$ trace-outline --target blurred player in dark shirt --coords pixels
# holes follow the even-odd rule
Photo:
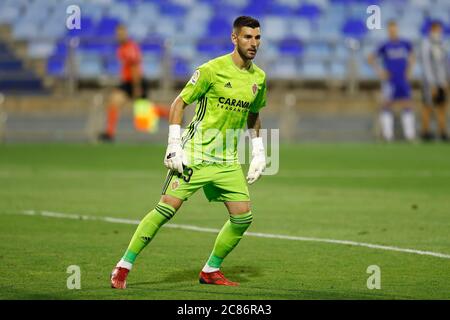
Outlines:
[[[404,135],[407,140],[414,140],[415,136],[415,122],[414,113],[412,109],[411,90],[409,80],[414,62],[414,57],[411,43],[405,40],[399,38],[397,25],[395,21],[390,21],[388,25],[388,33],[389,39],[379,47],[377,51],[369,56],[369,62],[373,67],[382,83],[382,89],[384,101],[380,117],[380,122],[383,136],[386,141],[392,141],[394,134],[394,124],[393,109],[397,106],[402,109],[402,113],[401,118]],[[377,63],[377,58],[381,60],[381,64]]]
[[[128,33],[126,27],[122,25],[119,25],[116,30],[116,34],[119,45],[117,52],[117,57],[120,62],[121,67],[120,74],[121,82],[119,86],[113,90],[109,98],[107,110],[107,122],[105,132],[101,133],[99,138],[104,141],[113,141],[115,137],[117,125],[119,118],[119,111],[127,102],[130,99],[134,100],[147,97],[147,86],[145,81],[142,76],[142,61],[141,52],[138,44],[128,37]]]
[[[426,141],[431,141],[434,137],[430,130],[430,119],[433,109],[435,110],[440,140],[449,141],[447,130],[447,119],[446,114],[449,79],[449,72],[448,53],[444,46],[442,37],[443,29],[440,22],[434,21],[431,25],[428,36],[423,41],[421,45],[421,60],[423,73],[422,86],[423,97],[422,120],[422,139]]]

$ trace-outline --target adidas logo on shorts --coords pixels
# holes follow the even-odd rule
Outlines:
[[[224,87],[228,88],[232,88],[232,86],[230,82],[227,82]]]

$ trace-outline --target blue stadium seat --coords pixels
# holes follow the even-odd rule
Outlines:
[[[198,4],[187,12],[185,17],[185,21],[189,21],[194,28],[197,23],[199,23],[203,25],[210,21],[213,15],[226,19],[231,20],[227,15],[231,15],[233,18],[235,12],[230,12],[234,8],[215,6],[216,7],[209,6],[205,4]]]
[[[267,73],[270,78],[279,79],[284,79],[299,78],[300,74],[299,66],[296,58],[292,57],[287,57],[289,58],[277,59],[267,66]]]
[[[13,26],[13,30],[12,34],[15,39],[20,40],[32,40],[36,38],[40,35],[40,31],[41,25],[36,22],[32,21],[24,21],[20,20]]]
[[[119,3],[113,2],[110,6],[108,10],[107,15],[110,17],[115,18],[125,23],[129,21],[131,13],[129,12],[131,11],[129,6],[125,3]]]
[[[173,73],[177,78],[188,77],[194,65],[230,51],[234,48],[229,40],[232,22],[236,16],[244,14],[260,18],[263,31],[263,43],[256,60],[263,66],[267,65],[270,72],[279,78],[300,77],[300,71],[310,78],[326,77],[328,73],[336,79],[342,79],[346,73],[345,64],[351,53],[344,44],[347,37],[359,39],[362,47],[358,54],[364,58],[370,50],[368,44],[377,44],[387,39],[386,22],[393,18],[398,22],[401,36],[414,41],[420,40],[421,34],[429,24],[430,19],[441,19],[445,24],[445,30],[450,36],[450,2],[446,0],[432,0],[433,6],[426,0],[232,0],[0,0],[0,24],[10,24],[14,38],[28,41],[28,56],[35,58],[44,58],[50,55],[47,66],[49,74],[61,75],[64,68],[63,60],[68,50],[63,41],[74,36],[81,36],[81,43],[78,52],[95,55],[82,70],[84,76],[92,77],[94,71],[114,76],[119,68],[115,56],[115,47],[110,44],[115,41],[115,29],[119,21],[126,23],[131,37],[140,42],[147,66],[143,65],[146,76],[155,78],[161,74],[161,60],[164,51],[162,38],[173,44],[171,55],[176,56]],[[379,4],[382,10],[382,30],[367,30],[365,25],[366,9],[369,4]],[[82,10],[82,29],[69,31],[65,28],[66,9],[69,4],[79,5]],[[366,79],[374,78],[372,72],[361,60],[361,76]],[[84,41],[93,39],[98,43],[92,44]],[[311,62],[300,66],[299,60]]]
[[[348,19],[343,25],[341,30],[344,35],[352,38],[359,39],[363,38],[366,34],[367,32],[367,28],[364,22],[358,19]]]
[[[381,16],[382,27],[385,28],[390,20],[396,20],[396,21],[400,20],[403,16],[403,11],[401,8],[394,4],[387,2],[385,2],[380,5],[380,9],[382,13]]]
[[[45,1],[44,3],[43,1],[42,6],[30,5],[32,6],[26,6],[26,8],[25,12],[21,18],[22,21],[33,22],[38,23],[36,24],[41,24],[46,21],[50,13],[48,6],[45,5]]]
[[[47,61],[46,71],[50,76],[61,77],[64,75],[65,69],[65,60],[63,57],[59,56],[51,56]]]
[[[355,2],[355,0],[330,0],[330,3],[331,7],[340,6],[348,6],[353,5],[351,4]]]
[[[322,62],[316,61],[318,62],[310,62],[303,64],[302,68],[301,69],[301,74],[302,78],[316,80],[314,79],[319,79],[326,78],[328,75],[328,71],[325,66],[323,62]]]
[[[37,40],[38,41],[33,41],[28,44],[27,52],[27,56],[31,58],[41,59],[46,58],[47,58],[51,55],[54,50],[55,44],[52,42]]]
[[[424,20],[424,13],[422,10],[407,8],[409,9],[405,9],[405,11],[402,16],[397,22],[405,25],[416,26],[420,26]]]
[[[140,43],[140,48],[143,53],[144,54],[156,56],[162,56],[164,52],[164,47],[163,40],[162,40],[158,38],[147,38]]]
[[[301,0],[276,0],[276,2],[280,4],[288,7],[292,10],[298,9],[301,3]],[[324,0],[326,1],[328,0]]]
[[[83,54],[79,53],[77,56],[78,60],[78,69],[79,77],[83,79],[88,78],[96,78],[103,74],[103,66],[101,58],[97,55],[93,54]]]
[[[164,2],[160,4],[160,13],[163,15],[170,16],[171,18],[178,19],[182,19],[186,15],[187,11],[185,7],[168,2]]]
[[[86,1],[79,5],[81,6],[80,7],[82,12],[81,14],[82,18],[86,16],[87,15],[96,22],[100,20],[105,14],[107,10],[107,3],[103,3],[98,1]],[[65,11],[66,6],[75,2],[77,1],[70,1],[67,3],[62,3],[60,9],[58,9],[64,11],[64,16],[66,16]]]
[[[311,20],[315,20],[319,18],[321,13],[321,11],[319,7],[311,3],[304,3],[306,4],[302,4],[296,12],[297,15],[304,18]]]
[[[79,46],[79,48],[78,48],[80,52],[89,54],[93,54],[105,57],[106,56],[115,56],[117,49],[118,45],[116,43],[108,42],[99,42],[95,40],[91,41],[82,41]]]
[[[361,59],[359,63],[358,62],[359,74],[360,79],[371,80],[377,79],[376,75],[372,68],[367,62],[366,60]]]
[[[291,8],[288,6],[274,2],[272,3],[270,3],[267,7],[267,12],[265,13],[272,15],[277,15],[283,17],[287,17],[291,15],[292,15],[292,8]]]
[[[195,17],[188,16],[187,18],[182,21],[182,25],[181,29],[178,33],[178,35],[189,41],[193,43],[195,43],[198,38],[203,37],[206,35],[208,21],[195,18]]]
[[[303,53],[304,49],[301,41],[295,38],[289,38],[283,40],[279,42],[278,48],[281,55],[287,56],[291,56],[300,57]]]
[[[153,30],[157,36],[167,39],[171,39],[172,37],[176,35],[181,28],[183,20],[184,19],[175,19],[165,16],[163,17],[162,17],[157,20],[157,24],[155,25]],[[152,34],[151,31],[150,34]]]
[[[421,38],[420,29],[416,27],[411,28],[411,25],[405,25],[403,21],[402,23],[398,23],[399,35],[401,38],[406,39],[413,42],[417,41]]]
[[[64,36],[67,30],[64,23],[62,23],[58,21],[53,20],[43,24],[43,26],[41,30],[41,38],[51,40],[55,41],[60,38]]]
[[[20,71],[20,69],[23,69],[23,63],[19,60],[15,59],[11,61],[0,61],[0,70],[5,71]]]
[[[331,52],[330,48],[328,44],[324,42],[316,42],[314,43],[310,43],[305,46],[304,54],[303,55],[305,60],[321,60],[330,59],[331,57]]]
[[[176,78],[178,78],[183,79],[188,77],[192,74],[192,70],[190,65],[186,59],[180,57],[176,57],[172,59],[172,75]]]
[[[52,54],[56,56],[64,57],[67,55],[68,51],[68,49],[67,44],[65,39],[64,39],[57,41],[55,45],[54,50]]]
[[[132,20],[138,20],[144,23],[148,22],[147,23],[151,22],[159,17],[160,11],[159,13],[159,8],[155,3],[147,2],[142,2],[137,5],[135,9],[132,13]]]
[[[349,49],[345,44],[341,43],[337,43],[335,47],[332,55],[335,60],[338,60],[345,61],[348,59],[349,55],[350,54]]]
[[[341,37],[340,30],[336,26],[337,24],[328,22],[328,21],[323,20],[319,23],[319,27],[314,37],[322,41],[336,41],[340,39]]]
[[[99,22],[95,28],[95,35],[98,37],[113,37],[115,36],[116,28],[119,24],[120,22],[117,18],[107,17],[109,16],[104,16]]]
[[[208,34],[212,37],[230,36],[232,29],[231,23],[223,18],[217,17],[213,17],[209,23],[207,28],[208,30]]]
[[[346,63],[342,62],[332,62],[330,66],[330,72],[331,76],[333,79],[342,80],[346,78],[347,76],[347,67]]]
[[[116,0],[120,3],[123,3],[130,7],[135,7],[142,2],[139,0]]]
[[[378,29],[370,30],[367,34],[366,38],[365,39],[369,42],[373,42],[378,43],[383,41],[387,39],[387,34],[386,27],[382,28],[384,29]]]
[[[127,25],[129,36],[133,39],[137,41],[141,41],[147,37],[149,32],[149,28],[148,25],[144,24],[139,21],[134,20],[130,20],[128,25]]]
[[[257,64],[262,64],[269,63],[274,60],[275,60],[279,57],[278,44],[274,42],[265,41],[263,45],[263,47],[260,47],[255,60]]]
[[[431,4],[429,3],[431,2],[435,2],[435,0],[404,0],[403,3],[404,4],[408,4],[412,7],[415,8],[424,9]]]
[[[145,3],[150,3],[159,5],[163,4],[168,0],[141,0]]]
[[[105,71],[107,75],[112,76],[118,76],[120,72],[120,65],[119,61],[115,58],[111,57],[107,57],[109,58],[105,59]]]
[[[172,46],[172,54],[175,55],[183,57],[186,59],[191,60],[197,54],[196,49],[194,45],[189,41],[185,41],[187,40],[182,38],[175,41],[174,42]]]
[[[0,7],[0,24],[10,24],[14,22],[19,17],[20,13],[20,8],[15,6],[5,5],[4,3],[4,5]]]
[[[143,73],[146,78],[153,79],[157,79],[161,76],[162,72],[162,62],[160,59],[150,58],[144,58],[143,67]]]
[[[264,32],[263,37],[265,39],[277,41],[282,39],[288,34],[289,26],[289,21],[282,17],[270,15],[263,18],[261,22],[263,26]]]
[[[214,39],[208,37],[206,38],[202,38],[198,40],[196,48],[199,54],[210,58],[225,54],[233,50],[233,46],[229,39],[230,38]]]
[[[362,49],[361,54],[363,59],[367,59],[370,54],[376,54],[376,52],[378,49],[378,47],[383,43],[381,42],[375,42],[377,43],[371,42],[366,42],[362,47]]]
[[[450,23],[445,26],[444,27],[444,32],[446,36],[450,36]]]
[[[353,18],[354,19],[366,20],[368,16],[368,13],[366,12],[368,5],[367,3],[363,3],[357,2],[359,3],[353,3],[347,8],[348,12],[348,16]]]
[[[289,21],[289,25],[288,29],[290,30],[290,34],[289,35],[297,38],[300,39],[305,42],[314,38],[316,36],[315,35],[312,31],[311,24],[309,20],[296,18]]]
[[[93,20],[90,16],[82,15],[80,22],[80,29],[77,29],[67,30],[66,35],[69,37],[90,37],[94,35],[94,27],[95,25]]]
[[[449,6],[448,3],[446,6],[440,5],[436,5],[431,8],[428,13],[428,18],[433,19],[441,21],[445,24],[446,24],[450,23],[450,19]]]
[[[250,2],[244,9],[243,7],[242,13],[243,15],[250,16],[258,18],[262,18],[264,15],[268,14],[270,5],[270,1],[264,0],[263,1],[255,3],[257,1]]]
[[[216,3],[224,3],[231,6],[235,7],[237,9],[243,9],[248,3],[248,1],[246,0],[207,0],[207,2]]]

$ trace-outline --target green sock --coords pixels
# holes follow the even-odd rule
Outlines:
[[[252,214],[253,213],[249,212],[244,214],[231,216],[229,220],[225,224],[219,233],[216,239],[213,251],[212,252],[207,263],[208,266],[216,268],[220,268],[223,260],[236,246],[239,242],[243,235],[250,225],[252,221]]]
[[[154,237],[159,229],[163,225],[172,218],[176,211],[174,208],[167,204],[159,202],[157,206],[150,212],[144,217],[138,226],[122,259],[132,264],[135,260],[137,256],[142,250]]]

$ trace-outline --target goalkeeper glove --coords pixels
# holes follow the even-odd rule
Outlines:
[[[252,158],[249,169],[248,173],[247,178],[248,183],[251,184],[258,180],[265,168],[266,167],[265,152],[262,139],[261,137],[257,137],[252,139]]]
[[[178,171],[179,173],[183,173],[183,164],[186,164],[186,159],[182,148],[181,143],[180,125],[174,124],[169,126],[169,132],[168,145],[164,160],[164,164],[168,169]]]

